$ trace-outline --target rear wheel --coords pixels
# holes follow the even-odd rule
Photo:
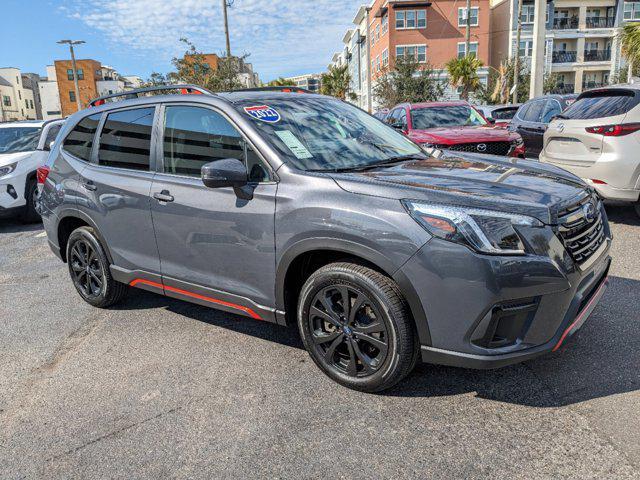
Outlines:
[[[335,263],[323,267],[311,275],[302,288],[298,310],[298,323],[302,339],[313,360],[327,375],[340,384],[359,391],[375,392],[390,388],[405,377],[413,369],[416,359],[416,338],[408,307],[397,285],[391,279],[372,269],[351,263]]]
[[[38,199],[38,195],[37,184],[36,179],[32,179],[27,182],[25,193],[26,205],[24,209],[22,216],[22,221],[26,223],[34,223],[40,221],[41,217],[36,208],[36,204]]]
[[[128,289],[127,285],[114,280],[110,272],[109,263],[104,250],[95,234],[92,228],[84,226],[73,231],[70,236],[67,245],[66,257],[71,278],[77,291],[86,302],[96,307],[105,308],[115,304],[122,300],[126,294]]]

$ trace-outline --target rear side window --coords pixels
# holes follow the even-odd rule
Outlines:
[[[511,108],[507,108],[503,109],[497,109],[492,111],[489,116],[496,120],[509,120],[513,118],[517,109]]]
[[[520,107],[519,108],[517,112],[517,116],[520,120],[524,120],[531,105],[531,103],[526,103]]]
[[[100,136],[98,163],[105,166],[147,171],[150,164],[150,152],[152,125],[155,111],[154,107],[115,112],[108,115]]]
[[[533,122],[537,123],[541,122],[543,112],[546,102],[544,101],[534,101],[527,110],[524,115],[523,120],[529,122]]]
[[[607,90],[598,92],[590,92],[582,96],[564,111],[563,117],[569,119],[593,119],[621,115],[627,113],[639,103],[639,99],[635,96],[633,92],[628,90]]]
[[[552,100],[548,102],[548,103],[545,109],[542,119],[542,123],[549,123],[553,117],[560,114],[561,110],[560,104],[556,100]]]
[[[63,148],[69,153],[82,160],[89,161],[93,144],[95,134],[100,120],[101,114],[95,114],[81,120],[67,136],[63,143]]]

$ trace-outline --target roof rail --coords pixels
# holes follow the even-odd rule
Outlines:
[[[276,91],[288,93],[302,93],[313,94],[314,92],[306,89],[294,86],[268,86],[264,87],[258,87],[242,89],[233,90],[233,92],[240,92],[263,91]]]
[[[213,93],[206,89],[195,85],[185,84],[181,84],[177,85],[160,85],[131,90],[97,97],[89,102],[89,106],[92,107],[103,105],[108,102],[118,101],[114,99],[121,97],[125,100],[138,98],[146,94],[156,92],[167,92],[175,90],[178,90],[180,94],[198,94],[213,95]]]

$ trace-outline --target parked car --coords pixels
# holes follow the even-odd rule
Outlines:
[[[507,105],[484,105],[476,107],[477,109],[481,111],[484,117],[491,123],[497,126],[506,127],[511,121],[521,104],[509,104]]]
[[[203,94],[147,96],[90,108],[70,116],[38,176],[42,191],[39,202],[50,247],[67,266],[74,286],[85,302],[104,309],[121,301],[131,286],[273,323],[296,324],[312,360],[332,379],[355,390],[380,391],[405,378],[417,361],[478,368],[500,367],[558,349],[583,323],[606,289],[611,236],[605,213],[592,188],[573,175],[551,165],[457,152],[436,159],[403,135],[355,107],[330,96],[247,91],[215,94],[190,86]],[[145,89],[123,94],[128,96],[150,92]]]
[[[640,84],[628,84],[596,89],[582,93],[569,108],[551,122],[544,138],[544,149],[540,157],[541,161],[559,166],[582,178],[596,189],[603,199],[633,203],[637,212],[640,216]]]
[[[40,219],[35,207],[37,192],[36,171],[38,167],[44,164],[50,149],[50,145],[53,141],[61,128],[63,120],[46,122],[40,121],[31,121],[0,123],[0,217],[13,216],[20,216],[25,222],[34,222]]]
[[[406,134],[410,139],[424,146],[459,151],[515,157],[522,157],[524,153],[523,143],[519,135],[491,125],[480,112],[467,102],[460,101],[450,102],[432,102],[412,104],[407,103],[396,106],[389,113],[386,120],[390,125]]]
[[[379,110],[374,113],[373,116],[383,121],[385,120],[389,112],[389,110],[388,108],[384,108],[384,109]]]
[[[519,108],[508,127],[508,129],[519,134],[523,138],[525,149],[525,157],[538,158],[543,146],[543,137],[549,123],[553,117],[560,114],[570,105],[575,101],[578,95],[572,94],[563,95],[557,94],[553,94],[535,98],[525,103]]]

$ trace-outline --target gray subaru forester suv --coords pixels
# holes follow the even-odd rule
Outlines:
[[[276,91],[248,91],[214,94],[186,87],[180,91],[199,95],[127,93],[138,98],[115,102],[106,98],[68,118],[45,165],[38,173],[41,212],[51,248],[68,266],[71,278],[81,298],[100,309],[120,302],[131,286],[280,325],[296,323],[305,346],[315,363],[334,381],[361,391],[378,391],[391,387],[407,375],[418,361],[473,368],[493,368],[519,362],[559,348],[585,321],[606,289],[611,235],[603,206],[593,190],[576,177],[556,167],[522,160],[454,152],[426,151],[376,118],[342,101],[322,95]]]

